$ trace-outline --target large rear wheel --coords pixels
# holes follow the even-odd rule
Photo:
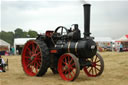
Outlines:
[[[63,80],[71,81],[75,80],[78,76],[80,71],[80,66],[78,60],[78,58],[74,55],[70,53],[65,53],[67,54],[63,54],[60,58],[58,62],[58,71],[60,75]]]
[[[37,40],[32,40],[28,41],[25,45],[23,49],[22,56],[22,63],[23,69],[26,74],[30,76],[40,76],[44,75],[47,71],[49,64],[49,53],[48,49],[46,45],[43,41]]]

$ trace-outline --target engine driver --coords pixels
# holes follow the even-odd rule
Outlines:
[[[81,36],[80,33],[80,31],[78,27],[78,24],[73,24],[74,28],[72,29],[71,27],[68,34],[68,38],[76,41],[81,38],[79,37]]]

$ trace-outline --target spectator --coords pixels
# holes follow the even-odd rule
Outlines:
[[[0,72],[5,72],[4,65],[5,65],[5,61],[4,60],[1,56],[0,54]]]
[[[121,42],[120,45],[120,52],[123,52],[123,46]]]
[[[12,47],[12,53],[14,56],[15,49],[14,51],[14,47]]]
[[[14,55],[15,50],[14,47],[11,47],[10,50],[10,55]]]

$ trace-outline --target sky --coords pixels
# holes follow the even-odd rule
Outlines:
[[[39,33],[45,33],[46,30],[54,30],[59,26],[64,26],[68,28],[73,24],[78,24],[82,34],[84,30],[83,10],[83,6],[81,6],[85,3],[90,3],[91,5],[91,20],[90,24],[91,36],[98,37],[110,37],[114,39],[120,38],[122,36],[126,34],[128,34],[128,0],[82,0],[1,0],[0,5],[1,9],[0,18],[0,29],[6,31],[13,31],[17,28],[20,28],[24,30],[24,31],[33,30],[37,31]]]

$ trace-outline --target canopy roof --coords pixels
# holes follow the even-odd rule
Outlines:
[[[128,34],[126,35],[125,35],[120,38],[115,41],[117,42],[124,41],[128,41]]]
[[[6,46],[10,47],[10,44],[5,41],[0,39],[0,46]]]
[[[29,40],[34,39],[36,38],[15,38],[14,41],[14,45],[23,45]]]
[[[108,37],[95,37],[94,41],[97,42],[112,42],[112,38]]]

